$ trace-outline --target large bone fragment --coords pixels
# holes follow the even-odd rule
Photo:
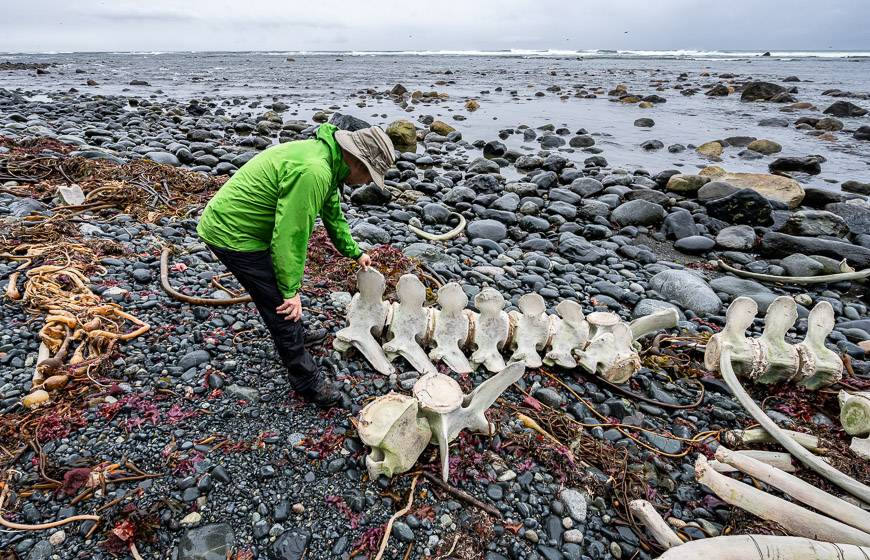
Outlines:
[[[736,536],[722,536],[692,541],[670,549],[660,556],[657,560],[697,560],[701,559],[720,560],[867,560],[870,556],[870,547],[862,547],[853,545],[822,542],[799,537],[754,535],[738,535]]]
[[[449,475],[449,442],[456,438],[463,428],[492,435],[492,427],[484,413],[506,389],[523,375],[526,367],[521,363],[513,363],[485,381],[469,394],[464,396],[458,383],[450,377],[439,373],[429,374],[422,377],[415,383],[413,390],[414,395],[420,404],[420,412],[428,421],[433,437],[439,446],[439,452],[442,465],[442,478],[445,482]]]
[[[684,543],[679,537],[655,509],[651,503],[645,500],[634,500],[629,503],[629,509],[632,515],[639,520],[661,546],[667,549],[674,547],[680,546]]]
[[[745,391],[736,376],[731,364],[731,348],[727,346],[722,349],[720,365],[721,374],[726,383],[745,410],[782,446],[805,465],[844,490],[870,505],[870,488],[846,475],[814,455],[793,440],[769,417],[762,410]]]
[[[838,397],[841,408],[840,415],[840,420],[844,430],[850,435],[859,436],[870,434],[870,392],[849,393],[841,390]]]
[[[502,370],[507,366],[500,352],[508,337],[510,322],[508,315],[503,311],[504,303],[504,298],[501,293],[494,289],[487,287],[475,296],[475,305],[480,313],[476,321],[473,341],[475,349],[470,359],[473,366],[483,365],[488,371],[495,372]]]
[[[404,357],[415,370],[423,374],[433,373],[437,371],[419,342],[425,336],[429,322],[429,310],[424,307],[426,292],[425,287],[416,275],[410,274],[402,275],[397,284],[398,303],[393,304],[393,314],[389,329],[390,340],[382,346],[387,357],[391,362],[398,356]]]
[[[523,362],[528,368],[538,368],[542,366],[543,362],[539,352],[543,350],[550,337],[550,320],[546,313],[546,304],[542,296],[536,293],[530,293],[520,297],[518,301],[519,312],[512,312],[516,326],[516,332],[514,338],[514,345],[515,349],[509,362]]]
[[[786,472],[795,472],[796,470],[790,454],[781,452],[775,452],[756,450],[742,450],[733,452],[735,453],[750,457],[764,464]],[[717,472],[722,473],[727,473],[736,472],[738,469],[726,463],[717,461],[710,461],[710,465],[714,467]]]
[[[385,281],[383,275],[372,267],[360,269],[357,274],[358,293],[353,296],[347,310],[348,326],[336,333],[334,347],[340,351],[346,351],[352,346],[358,349],[375,370],[386,375],[396,372],[375,337],[380,336],[385,326],[390,308],[390,303],[382,300],[385,287]]]
[[[726,310],[726,324],[722,330],[710,337],[706,345],[704,360],[706,369],[714,372],[719,371],[721,348],[727,345],[732,349],[734,367],[738,374],[754,378],[763,371],[764,364],[760,362],[762,358],[760,348],[756,340],[746,337],[746,332],[752,324],[757,313],[758,309],[756,302],[748,297],[737,297]]]
[[[632,332],[628,324],[620,322],[608,326],[604,331],[599,325],[595,328],[593,337],[580,358],[580,365],[589,371],[600,375],[610,382],[618,384],[623,383],[641,368],[640,358],[632,346]]]
[[[741,508],[763,519],[776,522],[793,535],[831,542],[839,542],[864,546],[870,546],[870,534],[818,514],[775,496],[766,493],[753,487],[718,473],[710,467],[705,457],[700,454],[695,465],[695,476],[697,481],[706,486],[721,499],[727,503]]]
[[[457,373],[469,373],[473,371],[472,366],[463,352],[462,348],[468,338],[470,326],[470,311],[465,309],[468,303],[468,298],[461,286],[454,281],[445,285],[439,289],[437,299],[440,309],[436,311],[435,324],[433,339],[434,345],[429,354],[431,359],[443,361],[449,368]]]
[[[727,445],[737,447],[746,445],[776,443],[777,441],[767,431],[760,427],[743,430],[731,430],[725,433],[724,438]],[[798,444],[814,453],[820,453],[824,450],[819,446],[819,441],[817,437],[812,435],[794,431],[783,429],[781,430]]]
[[[796,346],[800,359],[801,366],[800,377],[800,384],[812,390],[831,385],[841,380],[844,365],[838,354],[825,346],[825,340],[832,331],[835,324],[835,315],[832,305],[827,301],[821,301],[810,311],[805,339]]]
[[[671,308],[664,309],[636,319],[632,321],[629,325],[631,329],[633,340],[637,340],[649,334],[662,330],[676,327],[679,320],[679,315],[676,309]]]
[[[765,323],[762,335],[758,340],[767,363],[766,371],[758,377],[757,382],[772,384],[792,379],[798,373],[799,359],[797,348],[786,342],[785,337],[788,331],[794,324],[798,317],[797,309],[795,300],[787,296],[780,296],[771,303],[765,316]]]
[[[365,444],[371,447],[371,452],[366,458],[366,464],[371,479],[375,479],[382,474],[390,477],[397,473],[405,472],[413,466],[431,439],[431,431],[426,419],[418,415],[418,401],[411,397],[392,392],[369,403],[360,413],[357,427],[360,438]]]
[[[715,453],[716,459],[732,466],[744,473],[787,494],[799,502],[809,506],[831,517],[866,533],[870,533],[870,513],[848,502],[819,489],[790,474],[761,462],[744,453],[732,451],[724,447],[720,446]]]
[[[839,400],[841,408],[840,419],[844,429],[850,435],[858,436],[870,434],[870,392],[862,392],[850,394],[842,390],[839,394]],[[855,437],[852,441],[850,448],[855,454],[864,459],[870,460],[870,437],[864,438]]]
[[[549,365],[554,364],[567,369],[571,369],[577,367],[575,352],[584,348],[588,340],[589,332],[589,325],[586,321],[581,306],[572,300],[563,300],[556,306],[556,310],[559,315],[555,322],[553,338],[549,349],[543,361]]]

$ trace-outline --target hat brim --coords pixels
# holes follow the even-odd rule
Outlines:
[[[365,165],[374,183],[381,188],[385,188],[384,175],[377,172],[362,154],[362,153],[353,140],[350,132],[343,130],[337,130],[334,134],[334,138],[338,143],[342,150],[346,151],[355,157]]]

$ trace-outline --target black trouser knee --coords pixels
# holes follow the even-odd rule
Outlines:
[[[288,372],[291,384],[296,391],[306,392],[315,388],[321,382],[321,375],[318,367],[311,355],[304,346],[305,336],[305,326],[302,319],[296,321],[286,320],[286,316],[277,312],[276,308],[282,304],[284,299],[279,289],[269,251],[239,252],[208,245],[211,250],[247,291],[250,296],[272,337],[279,355]]]

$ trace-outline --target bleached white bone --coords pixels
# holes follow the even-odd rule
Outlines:
[[[843,427],[847,434],[856,436],[860,436],[870,434],[870,392],[861,392],[851,393],[841,390],[838,396],[839,403],[841,408],[840,415],[840,420]]]
[[[520,297],[518,301],[519,312],[514,311],[510,312],[516,325],[514,340],[514,350],[509,362],[523,362],[528,368],[540,368],[543,364],[539,351],[543,350],[550,337],[550,320],[546,312],[546,304],[543,297],[535,292]]]
[[[645,316],[633,320],[630,324],[633,339],[637,340],[649,334],[662,330],[676,327],[679,320],[679,315],[676,309],[670,308],[660,310]]]
[[[375,479],[382,474],[391,477],[395,474],[407,471],[413,466],[431,439],[431,430],[426,419],[418,414],[418,402],[415,398],[392,392],[372,401],[360,411],[357,427],[360,439],[372,449],[366,459],[367,468],[371,479]]]
[[[551,365],[555,364],[568,369],[576,367],[577,363],[574,355],[575,351],[583,349],[588,341],[589,331],[589,325],[586,321],[581,306],[572,300],[564,300],[555,307],[559,315],[555,324],[555,333],[552,340],[549,352],[545,355],[544,362]]]
[[[850,445],[850,449],[858,456],[866,460],[870,460],[870,436],[864,438],[854,437]]]
[[[798,317],[797,309],[795,300],[787,296],[779,296],[769,306],[764,319],[764,329],[762,335],[758,340],[766,363],[765,371],[756,380],[761,383],[775,383],[793,378],[798,373],[799,363],[798,351],[794,346],[786,342],[785,337],[787,332],[794,324]]]
[[[710,466],[703,455],[699,455],[695,465],[695,477],[697,481],[707,487],[716,495],[724,501],[747,511],[764,519],[778,523],[791,534],[811,538],[817,538],[830,542],[839,542],[864,546],[870,546],[870,535],[860,530],[806,509],[793,503],[767,493],[752,486],[715,472]]]
[[[777,440],[761,427],[743,430],[739,429],[726,431],[724,435],[724,440],[727,445],[737,447],[762,443],[776,443]],[[820,453],[822,450],[819,443],[818,437],[800,432],[782,429],[781,431],[797,444],[814,453]]]
[[[404,274],[398,281],[396,290],[399,302],[393,304],[393,314],[389,329],[390,340],[382,346],[387,358],[392,362],[398,356],[404,357],[414,369],[422,374],[432,373],[437,371],[419,342],[425,337],[429,322],[429,310],[423,306],[426,296],[426,288],[415,274]]]
[[[589,371],[600,375],[612,383],[623,383],[639,370],[641,365],[639,356],[632,346],[633,337],[629,325],[620,321],[606,328],[611,332],[603,332],[600,328],[596,328],[596,334],[590,341],[585,350],[581,353],[579,363]]]
[[[788,473],[757,460],[743,452],[734,452],[722,446],[718,446],[715,455],[716,459],[732,466],[755,479],[779,490],[791,497],[795,500],[850,526],[870,534],[870,513],[855,505],[830,494]]]
[[[865,560],[870,556],[870,547],[862,547],[840,543],[829,543],[800,537],[755,535],[739,535],[708,538],[692,541],[670,549],[660,556],[657,560],[696,560],[700,559],[719,560]]]
[[[750,457],[760,462],[788,473],[796,472],[796,468],[789,453],[758,450],[742,450],[733,452]],[[728,473],[737,471],[738,469],[728,464],[713,460],[708,463],[719,473]]]
[[[439,373],[428,374],[420,378],[414,385],[413,392],[420,404],[420,413],[427,419],[432,432],[432,436],[438,444],[442,468],[442,480],[447,481],[449,474],[449,443],[464,429],[493,435],[493,427],[485,417],[485,412],[506,389],[522,377],[526,367],[521,363],[515,363],[506,367],[485,381],[469,394],[464,395],[458,383],[450,377]]]
[[[706,369],[715,372],[719,371],[721,349],[727,344],[731,349],[733,358],[732,362],[736,372],[740,375],[755,378],[763,372],[763,358],[759,344],[755,339],[746,337],[746,332],[752,325],[758,310],[757,302],[747,297],[738,297],[731,303],[726,312],[726,323],[721,331],[711,336],[706,345],[704,357],[704,364]]]
[[[504,298],[501,293],[494,289],[486,287],[474,297],[475,305],[480,312],[475,321],[474,342],[475,349],[470,358],[471,364],[476,367],[482,364],[488,371],[495,372],[503,370],[506,365],[504,360],[500,353],[508,337],[510,322],[508,315],[503,311],[504,303]]]
[[[622,321],[616,313],[608,312],[594,312],[586,316],[586,321],[590,324],[589,335],[590,340],[601,334],[612,332],[614,327]]]
[[[741,405],[753,418],[768,433],[793,456],[806,466],[839,487],[870,505],[870,487],[846,475],[801,446],[782,430],[755,402],[742,386],[732,367],[730,346],[726,345],[722,347],[720,359],[720,369],[722,377],[735,397]]]
[[[461,286],[457,283],[453,282],[446,284],[438,290],[438,302],[441,310],[436,310],[434,333],[433,337],[434,347],[429,354],[430,358],[434,360],[441,360],[452,370],[458,373],[469,373],[474,370],[462,350],[468,338],[470,325],[470,311],[466,309],[468,298]]]
[[[831,385],[841,380],[844,366],[838,354],[826,347],[825,340],[832,331],[835,324],[835,315],[832,305],[826,301],[821,301],[813,307],[809,314],[805,339],[796,345],[800,360],[800,369],[799,374],[800,384],[812,390]]]
[[[390,303],[382,300],[385,287],[385,281],[383,275],[372,267],[360,269],[357,274],[357,291],[347,308],[348,327],[337,331],[333,346],[340,351],[347,351],[351,346],[358,349],[375,370],[386,375],[392,374],[396,371],[387,359],[381,346],[375,338],[380,336],[384,329],[390,308]]]
[[[629,503],[629,508],[632,514],[650,533],[659,544],[666,549],[682,545],[683,541],[679,537],[655,509],[651,503],[645,500],[634,500]]]

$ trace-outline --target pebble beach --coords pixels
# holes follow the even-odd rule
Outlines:
[[[196,235],[197,218],[210,193],[256,154],[276,143],[311,138],[320,122],[351,130],[380,124],[392,138],[400,155],[383,188],[344,188],[344,208],[354,236],[385,270],[407,261],[440,282],[456,281],[471,298],[488,285],[502,292],[510,310],[529,291],[543,295],[550,314],[564,298],[579,302],[586,312],[613,311],[627,321],[667,307],[679,311],[672,337],[699,340],[721,330],[730,301],[744,295],[759,304],[752,335],[761,333],[763,314],[776,296],[794,296],[800,317],[788,337],[802,340],[813,305],[830,302],[837,320],[827,346],[847,358],[852,387],[870,388],[870,317],[867,284],[850,281],[810,284],[760,282],[723,271],[718,261],[748,272],[794,278],[870,269],[870,57],[855,53],[821,57],[800,53],[502,53],[77,53],[0,55],[0,205],[5,248],[24,242],[10,233],[27,220],[51,218],[67,202],[43,187],[33,160],[78,158],[114,168],[145,160],[206,181],[204,189],[175,207],[156,195],[135,208],[84,210],[64,234],[82,244],[110,243],[117,251],[101,254],[88,288],[151,326],[146,334],[118,346],[83,398],[74,424],[37,438],[36,446],[4,437],[0,465],[15,471],[15,495],[4,504],[4,518],[31,525],[97,511],[104,518],[40,531],[0,531],[0,550],[9,557],[34,560],[126,557],[130,550],[117,547],[118,526],[130,522],[142,557],[181,560],[374,558],[386,521],[407,501],[411,476],[369,480],[353,418],[372,396],[409,391],[420,375],[400,362],[396,376],[377,375],[359,354],[338,354],[330,343],[353,291],[352,270],[317,232],[302,297],[308,329],[327,333],[312,350],[328,375],[340,382],[351,409],[321,412],[294,399],[267,332],[251,304],[215,307],[177,302],[160,287],[160,251],[172,246],[171,284],[184,294],[229,299],[238,288]],[[714,452],[722,433],[754,424],[719,377],[697,365],[700,356],[682,348],[650,360],[621,390],[579,371],[529,370],[489,413],[499,428],[493,437],[464,433],[452,446],[451,485],[494,509],[496,515],[422,478],[412,510],[393,523],[384,558],[468,558],[526,560],[656,558],[662,550],[626,515],[625,500],[644,497],[677,526],[684,541],[776,529],[717,499],[695,480],[694,459]],[[836,394],[777,387],[752,387],[756,401],[781,427],[818,435],[832,451],[831,462],[866,484],[869,468],[849,459],[848,441],[839,425]],[[15,300],[3,299],[0,310],[0,414],[21,419],[39,347],[39,318]],[[72,469],[127,463],[152,476],[99,489],[85,500],[39,482],[63,480]],[[589,454],[574,456],[520,422],[517,411],[551,422],[544,427]],[[457,212],[469,222],[463,234],[448,241],[426,241],[408,229],[413,223],[436,235],[455,228]],[[0,258],[0,287],[6,288],[20,261]],[[437,474],[437,453],[425,453],[417,467]],[[459,381],[468,390],[488,377],[479,371]],[[166,181],[167,200],[182,200]]]

